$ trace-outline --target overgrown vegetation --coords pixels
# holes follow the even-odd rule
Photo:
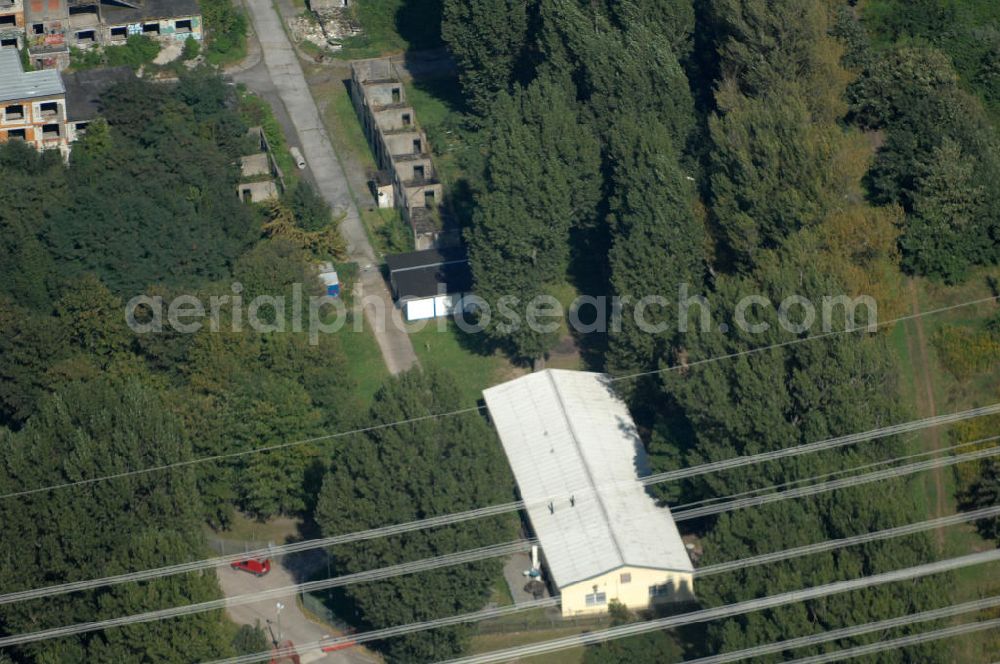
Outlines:
[[[411,49],[416,50],[432,49],[441,46],[441,0],[371,0],[348,4],[348,10],[363,29],[361,34],[345,38],[342,43],[342,49],[337,52],[337,57],[348,59],[375,57],[387,53]]]
[[[1000,326],[997,320],[986,330],[972,330],[965,328],[953,327],[941,329],[934,337],[933,341],[940,358],[951,372],[960,380],[965,380],[978,373],[988,371],[1000,365]]]
[[[263,130],[268,143],[281,171],[287,182],[291,184],[298,178],[297,167],[290,153],[287,141],[273,111],[266,101],[249,91],[241,85],[238,89],[239,104],[241,119],[250,127],[260,126]]]
[[[517,8],[486,0],[445,0],[443,33],[458,61],[471,124],[479,124],[486,157],[483,182],[476,187],[468,239],[477,292],[495,305],[508,294],[526,301],[568,280],[589,293],[625,297],[665,296],[668,303],[651,316],[665,331],[654,336],[623,320],[591,362],[617,373],[643,372],[778,343],[776,350],[623,384],[658,470],[792,446],[907,418],[896,402],[894,366],[884,337],[859,333],[785,347],[799,335],[780,329],[774,308],[756,309],[750,322],[767,324],[764,334],[748,333],[732,316],[741,297],[757,293],[776,305],[792,294],[816,300],[826,294],[873,295],[880,314],[903,311],[901,269],[952,283],[999,257],[994,136],[980,107],[945,69],[911,65],[926,49],[875,50],[848,3],[815,0],[616,3],[545,2]],[[706,547],[705,562],[727,560],[913,521],[919,509],[903,479],[872,489],[842,490],[817,499],[736,512],[695,525]],[[887,617],[941,604],[949,582],[940,577],[717,622],[687,648],[689,656],[721,652],[834,627]],[[706,604],[722,604],[927,561],[935,554],[929,537],[917,536],[702,581],[697,594]],[[800,479],[906,453],[904,441],[892,438],[873,448],[837,452],[675,486],[664,498],[687,502]],[[496,342],[514,358],[542,360],[559,337],[528,332],[495,328]],[[676,296],[680,287],[711,302],[711,323],[680,334]],[[950,662],[947,650],[931,643],[904,654],[887,653],[879,661]],[[593,661],[618,661],[614,648],[588,652]],[[884,132],[885,144],[873,155],[872,129]],[[667,660],[674,645],[649,643]]]
[[[213,65],[223,65],[241,60],[246,56],[248,20],[244,12],[235,6],[233,0],[201,0],[200,5],[204,23],[204,28],[207,33],[207,46],[204,50],[205,59]]]
[[[1000,143],[979,102],[960,88],[958,77],[945,54],[926,47],[895,46],[884,52],[865,53],[861,45],[861,60],[867,61],[849,92],[853,119],[863,128],[887,132],[886,141],[879,149],[867,180],[872,199],[881,204],[900,204],[907,213],[900,239],[903,267],[913,273],[952,283],[962,281],[973,266],[996,263],[1000,258],[1000,192],[995,185],[1000,172]]]
[[[128,66],[136,70],[143,65],[151,63],[156,57],[160,50],[160,43],[146,35],[130,35],[124,44],[101,47],[97,46],[86,49],[71,48],[71,66],[78,70],[101,67]]]
[[[93,122],[66,165],[56,152],[39,153],[17,141],[0,146],[0,173],[5,181],[0,214],[0,414],[0,491],[4,494],[128,470],[159,466],[313,436],[353,420],[355,382],[339,338],[323,334],[314,345],[306,332],[293,330],[293,289],[299,284],[303,297],[320,290],[313,265],[318,258],[292,239],[263,237],[264,210],[238,202],[236,158],[253,148],[231,89],[212,73],[200,70],[184,74],[176,86],[131,81],[106,92],[107,122]],[[225,527],[236,508],[256,517],[305,513],[314,502],[329,450],[313,444],[284,450],[120,478],[81,488],[45,491],[0,503],[0,581],[9,591],[95,577],[94,571],[152,568],[205,556],[201,522]],[[218,611],[175,620],[52,640],[9,652],[16,662],[67,661],[202,661],[261,647],[260,631],[236,631]],[[177,577],[7,606],[0,613],[0,632],[5,635],[218,598],[219,589],[213,576]],[[126,326],[125,301],[139,294],[162,297],[166,304],[181,293],[208,302],[211,296],[286,296],[292,307],[262,306],[258,318],[273,326],[288,326],[287,334],[269,334],[236,324],[232,306],[222,306],[215,331],[207,320],[198,332],[139,333]],[[300,188],[286,197],[291,223],[305,233],[330,233],[335,226],[329,211],[313,193]],[[146,304],[135,311],[140,322],[151,322]]]
[[[869,0],[864,12],[865,24],[880,44],[890,45],[894,43],[930,45],[948,55],[964,83],[984,101],[996,119],[1000,119],[1000,5],[990,0]]]
[[[452,418],[426,418],[460,402],[461,397],[452,378],[438,371],[421,372],[416,370],[388,382],[376,396],[366,422],[387,423],[424,417],[410,426],[376,429],[343,449],[323,483],[317,505],[316,520],[325,534],[333,535],[467,509],[471,505],[490,505],[510,501],[514,486],[494,433],[480,416]],[[496,559],[344,588],[344,599],[367,628],[380,628],[481,609],[488,600],[503,564]],[[517,521],[509,514],[485,520],[337,547],[332,558],[339,573],[351,573],[513,540]],[[471,629],[466,625],[405,635],[382,644],[388,657],[396,661],[435,661],[463,652]]]
[[[185,40],[181,56],[181,60],[188,61],[195,59],[200,54],[201,46],[200,42],[192,37],[190,36]]]

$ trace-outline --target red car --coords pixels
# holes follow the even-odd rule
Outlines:
[[[231,568],[235,570],[241,570],[252,573],[259,577],[263,576],[269,572],[271,568],[271,564],[269,559],[260,560],[256,559],[248,559],[246,560],[238,561],[231,563]]]

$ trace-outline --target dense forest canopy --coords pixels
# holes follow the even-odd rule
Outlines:
[[[944,289],[1000,262],[1000,13],[990,0],[532,0],[422,0],[399,5],[398,19],[426,8],[458,67],[467,194],[459,209],[477,294],[492,305],[572,292],[635,301],[656,293],[669,301],[646,312],[655,334],[628,317],[605,333],[573,336],[588,368],[637,377],[617,383],[636,420],[656,472],[794,446],[910,420],[888,332],[858,329],[801,343],[810,332],[783,327],[775,306],[751,310],[758,332],[738,325],[739,304],[751,293],[775,304],[791,297],[870,296],[882,321],[907,313],[913,278]],[[387,380],[369,401],[356,384],[350,342],[341,336],[235,330],[226,309],[219,332],[136,334],[124,324],[125,302],[134,297],[288,295],[298,283],[317,293],[316,262],[343,257],[345,246],[322,196],[294,177],[278,202],[247,206],[236,197],[239,157],[258,149],[246,132],[261,110],[211,70],[198,68],[167,84],[136,81],[114,87],[104,95],[105,118],[92,124],[67,161],[12,141],[0,148],[0,495],[207,456],[214,461],[0,501],[0,588],[18,590],[206,557],[203,527],[227,528],[238,511],[254,519],[297,516],[315,533],[333,535],[513,501],[517,494],[494,432],[479,412],[431,419],[471,399],[447,371],[429,365]],[[939,575],[726,619],[684,633],[656,632],[587,649],[586,664],[660,662],[713,654],[940,607],[948,602],[954,577]],[[923,520],[913,480],[897,479],[687,523],[711,564]],[[213,613],[39,643],[10,651],[13,662],[201,661],[265,648],[261,633]],[[374,629],[473,611],[495,602],[501,562],[487,561],[345,588],[328,595],[328,605],[359,629]],[[943,557],[929,534],[917,534],[708,578],[697,583],[698,601],[713,606],[919,564]],[[6,635],[220,597],[214,577],[187,575],[0,607],[0,634]],[[872,446],[845,448],[659,486],[664,503],[690,502],[779,485],[905,455],[910,441],[891,436]],[[334,547],[328,572],[345,574],[516,539],[519,523],[509,516]],[[999,317],[982,331],[941,331],[930,340],[958,381],[984,374],[1000,356]],[[510,358],[510,373],[539,367],[566,332],[492,326],[468,347]],[[373,644],[392,662],[438,661],[468,651],[472,628],[457,625]],[[956,473],[956,498],[964,510],[997,504],[1000,465],[985,459]],[[213,1],[216,54],[242,49],[245,18]],[[953,662],[947,645],[928,643],[863,659],[881,663]],[[674,302],[679,291],[712,304],[711,324],[693,326]],[[955,440],[974,441],[996,433],[995,417],[961,426]],[[978,523],[979,533],[1000,543],[1000,519]],[[331,440],[312,438],[368,425],[373,429]],[[852,324],[843,308],[828,322],[839,331]],[[255,455],[247,451],[289,440],[302,443]],[[614,625],[641,618],[614,605]],[[274,308],[268,321],[302,312]]]
[[[495,434],[480,417],[428,419],[404,426],[376,430],[338,455],[323,482],[316,508],[316,522],[328,536],[462,511],[474,506],[508,503],[513,495],[513,482]],[[502,561],[485,561],[343,588],[344,600],[363,617],[363,626],[376,629],[479,610],[490,599],[494,582],[501,573]],[[337,572],[347,574],[516,540],[516,520],[511,514],[473,522],[335,547],[332,552]],[[380,390],[368,415],[374,425],[413,419],[445,411],[460,400],[454,381],[444,372],[411,372]],[[457,626],[412,634],[387,641],[384,653],[393,661],[434,661],[463,652],[468,644],[469,626]]]
[[[686,290],[706,295],[724,324],[679,334],[676,305],[657,312],[668,332],[651,336],[627,322],[609,333],[599,365],[617,374],[654,370],[801,338],[780,328],[772,308],[754,321],[771,323],[765,335],[741,332],[730,316],[747,293],[778,303],[788,296],[872,295],[883,319],[902,311],[902,282],[907,273],[953,284],[1000,258],[996,130],[982,104],[990,102],[991,49],[971,37],[995,34],[997,23],[956,22],[956,17],[987,13],[986,3],[874,1],[858,6],[832,0],[728,0],[591,3],[556,0],[518,5],[517,20],[487,32],[463,22],[469,16],[493,17],[503,4],[486,0],[445,0],[443,36],[456,56],[470,112],[485,134],[486,166],[466,233],[478,292],[491,302],[507,293],[555,292],[566,281],[589,294],[639,297]],[[634,412],[649,432],[649,449],[660,470],[790,446],[880,426],[906,418],[897,404],[895,368],[884,335],[864,333],[837,337],[622,384]],[[819,499],[730,514],[697,525],[710,561],[721,561],[905,523],[918,513],[904,479],[883,486],[842,491]],[[711,624],[699,653],[724,651],[939,605],[949,581],[937,576],[904,588],[891,586]],[[935,552],[928,536],[918,536],[705,581],[698,592],[703,601],[720,604],[931,560]],[[876,450],[848,450],[711,477],[665,490],[667,500],[728,495],[906,453],[902,440],[888,440]],[[558,338],[500,330],[496,342],[514,357],[538,362]],[[946,649],[933,644],[877,656],[879,661],[950,661]],[[567,122],[559,147],[532,130],[550,109]],[[966,488],[969,504],[990,502],[993,466],[986,466],[981,481]],[[623,661],[621,647],[608,645],[588,653],[588,661]],[[530,102],[539,89],[549,90],[542,110]],[[669,653],[672,646],[653,641],[642,646]]]
[[[297,240],[317,233],[330,236],[331,212],[305,184],[295,187],[281,204],[304,236],[267,238],[264,228],[272,211],[243,205],[236,195],[239,156],[254,151],[237,93],[216,75],[197,69],[172,86],[135,81],[107,92],[107,120],[93,123],[66,165],[55,152],[39,154],[17,141],[0,145],[0,172],[5,183],[0,223],[4,259],[0,263],[0,420],[3,424],[0,493],[7,494],[124,471],[175,463],[313,435],[350,422],[353,386],[343,371],[345,356],[336,338],[326,335],[312,345],[305,332],[273,336],[223,325],[221,334],[136,334],[126,326],[124,301],[136,295],[232,294],[231,284],[238,281],[250,293],[286,294],[294,283],[318,289],[311,263],[318,258]],[[0,586],[10,591],[199,559],[207,555],[201,524],[226,525],[236,508],[261,517],[305,511],[314,501],[323,465],[319,447],[302,446],[289,450],[135,476],[83,488],[59,489],[1,501]],[[17,662],[128,661],[191,662],[227,656],[251,646],[257,633],[238,632],[219,612],[35,644],[11,651]],[[129,584],[48,600],[6,606],[0,613],[0,632],[17,633],[217,598],[220,592],[213,576],[179,576],[141,585]]]

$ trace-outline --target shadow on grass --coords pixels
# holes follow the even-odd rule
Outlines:
[[[395,14],[395,26],[398,33],[409,45],[409,50],[421,50],[434,49],[443,46],[441,34],[442,10],[442,0],[404,0],[400,5]]]
[[[447,108],[449,112],[466,114],[469,110],[466,99],[458,82],[457,76],[450,73],[440,73],[433,76],[419,76],[414,78],[412,82],[413,87],[442,102]]]
[[[612,291],[609,281],[607,263],[607,256],[611,242],[606,225],[598,224],[593,228],[573,231],[570,240],[571,256],[569,272],[569,280],[581,295],[598,297],[610,295]],[[594,331],[581,332],[571,326],[571,332],[585,368],[591,371],[606,371],[605,361],[609,340],[606,332]],[[587,330],[598,314],[593,306],[584,306],[579,311],[581,327]],[[606,310],[605,315],[610,316],[611,312]]]

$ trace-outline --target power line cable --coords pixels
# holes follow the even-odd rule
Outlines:
[[[706,566],[695,569],[695,577],[703,577],[786,560],[861,544],[901,537],[969,522],[1000,516],[1000,506],[993,506],[969,512],[964,512],[888,529],[810,544],[790,549],[758,555],[753,557]]]
[[[755,599],[719,607],[699,610],[669,617],[629,624],[598,631],[591,632],[449,660],[446,664],[490,664],[559,651],[669,628],[704,622],[816,599],[830,595],[901,581],[910,580],[981,564],[1000,562],[1000,549],[996,549],[893,571]]]
[[[913,454],[907,455],[847,468],[807,478],[792,480],[767,487],[749,490],[736,494],[725,496],[717,496],[696,501],[685,503],[685,508],[714,504],[736,498],[755,495],[768,491],[787,488],[820,480],[856,473],[863,470],[867,470],[919,458],[939,456],[946,453],[1000,439],[1000,435]]]
[[[163,609],[98,621],[70,625],[0,638],[0,647],[19,645],[50,639],[139,623],[155,621],[237,606],[269,599],[275,599],[303,592],[312,592],[359,583],[381,580],[398,576],[499,557],[530,550],[533,542],[523,540],[514,542],[455,553],[326,579],[259,591],[231,597]]]
[[[746,465],[795,457],[810,453],[842,447],[870,440],[877,431],[876,439],[920,430],[936,426],[955,423],[969,419],[989,415],[1000,414],[1000,403],[987,406],[942,416],[915,420],[866,432],[856,433],[797,446],[746,456],[738,456],[723,460],[701,464],[692,467],[673,470],[646,476],[640,480],[647,485],[684,479],[710,472],[735,469]]]
[[[455,416],[483,410],[486,406],[478,406],[441,413],[421,416],[384,424],[374,425],[346,431],[236,452],[213,455],[102,476],[9,493],[0,495],[0,499],[19,497],[96,483],[98,482],[129,477],[233,458],[259,453],[273,451],[365,433],[381,430],[428,420]]]
[[[979,622],[972,622],[940,629],[919,634],[911,635],[825,654],[795,660],[789,664],[822,664],[839,661],[899,648],[947,638],[951,638],[989,629],[1000,628],[1000,619],[995,619]]]
[[[1000,295],[938,308],[930,311],[911,314],[886,321],[875,323],[869,326],[830,331],[825,333],[798,338],[761,347],[757,347],[701,360],[665,367],[660,369],[633,373],[611,378],[612,382],[659,374],[680,369],[685,370],[724,359],[733,359],[756,354],[769,350],[786,347],[821,339],[858,332],[865,332],[869,327],[880,328],[907,321],[947,312],[962,308],[1000,300]]]
[[[875,472],[762,495],[734,500],[712,505],[688,509],[683,506],[671,512],[675,521],[683,521],[717,514],[743,508],[763,505],[787,499],[805,497],[833,490],[847,488],[878,481],[900,477],[922,471],[952,466],[957,464],[991,457],[1000,454],[1000,446],[949,457],[939,458]],[[996,436],[986,440],[993,440],[1000,437]]]
[[[440,557],[409,562],[385,568],[366,571],[328,579],[310,582],[194,604],[175,607],[95,622],[84,623],[0,638],[0,647],[16,645],[141,622],[146,622],[203,612],[301,592],[308,592],[381,579],[500,556],[527,550],[536,542],[531,540],[517,542],[450,554]],[[963,455],[968,460],[983,458],[984,452],[1000,453],[999,447]],[[791,491],[765,496],[773,501],[801,496]],[[826,490],[833,490],[835,481],[824,484]],[[960,457],[952,457],[935,461],[954,461]],[[742,507],[744,501],[729,501]],[[856,481],[869,476],[865,475],[858,478],[847,478]],[[729,502],[717,507],[724,508]]]
[[[560,600],[558,596],[501,607],[492,608],[465,614],[427,621],[402,625],[347,635],[309,644],[296,645],[295,649],[300,655],[327,647],[339,647],[344,648],[416,632],[460,624],[478,622],[534,610],[558,606]],[[264,651],[216,661],[211,664],[252,664],[256,662],[269,661],[274,654],[270,651]]]
[[[0,499],[14,498],[117,479],[239,457],[247,455],[290,448],[413,423],[433,419],[456,416],[484,410],[484,405],[441,413],[433,414],[341,432],[247,450],[195,458],[177,462],[36,488],[23,490],[0,495]],[[608,380],[615,382],[681,369],[685,370],[713,362],[736,358],[838,335],[863,332],[865,328],[851,328],[810,336],[681,364],[676,364],[656,370],[612,377]],[[975,300],[877,323],[873,326],[878,328],[918,318],[929,316],[998,300],[1000,296]]]
[[[696,577],[717,574],[865,543],[908,535],[1000,515],[1000,505],[969,512],[957,514],[861,535],[828,541],[696,569]],[[553,597],[495,609],[490,609],[434,620],[401,625],[328,639],[322,644],[300,644],[295,647],[300,654],[324,647],[348,647],[405,634],[457,624],[477,622],[515,613],[559,605],[561,598]],[[870,624],[872,630],[865,629],[869,625],[845,629],[856,630],[858,634],[898,626],[890,623],[901,620],[926,621],[957,615],[961,613],[1000,606],[1000,596],[952,606],[898,619],[892,619]],[[271,652],[259,652],[216,662],[212,664],[247,664],[268,660]],[[853,636],[854,632],[829,638],[831,640]],[[700,664],[715,663],[714,659],[696,660]],[[785,645],[777,651],[800,646]],[[732,657],[735,652],[715,657]],[[737,661],[733,659],[720,659],[719,661]]]
[[[238,554],[233,554],[100,578],[59,584],[0,595],[0,605],[124,583],[140,581],[213,568],[252,558],[274,557],[449,525],[515,512],[528,507],[523,500],[501,504],[339,535],[253,550]],[[639,480],[647,486],[763,462],[768,462],[933,427],[945,425],[989,415],[1000,413],[1000,403],[989,406],[892,425],[864,432],[851,434],[790,448],[734,458],[648,476]],[[551,496],[536,504],[541,505],[561,497]]]
[[[813,646],[834,641],[892,629],[910,626],[918,623],[940,620],[1000,606],[1000,595],[956,605],[952,605],[915,614],[907,615],[785,640],[753,647],[690,660],[685,660],[684,664],[726,664],[783,652],[789,650]]]
[[[465,518],[452,520],[449,515],[414,521],[394,526],[389,526],[324,538],[274,546],[158,568],[97,579],[73,582],[0,595],[0,605],[105,586],[153,579],[177,574],[198,571],[228,565],[232,563],[255,558],[270,558],[348,543],[368,540],[474,519],[515,511],[524,506],[520,503],[510,503],[462,513]]]
[[[955,605],[923,612],[839,629],[821,633],[690,660],[685,660],[683,664],[728,664],[751,658],[763,656],[881,631],[909,626],[918,623],[944,619],[1000,606],[1000,595]],[[300,655],[331,646],[347,647],[361,644],[357,637],[375,633],[367,632],[363,635],[349,635],[320,642],[295,645],[295,652]],[[271,651],[260,652],[212,662],[209,664],[252,664],[269,661],[275,654]],[[507,609],[517,609],[525,605],[516,605]],[[470,620],[478,614],[468,614]]]

